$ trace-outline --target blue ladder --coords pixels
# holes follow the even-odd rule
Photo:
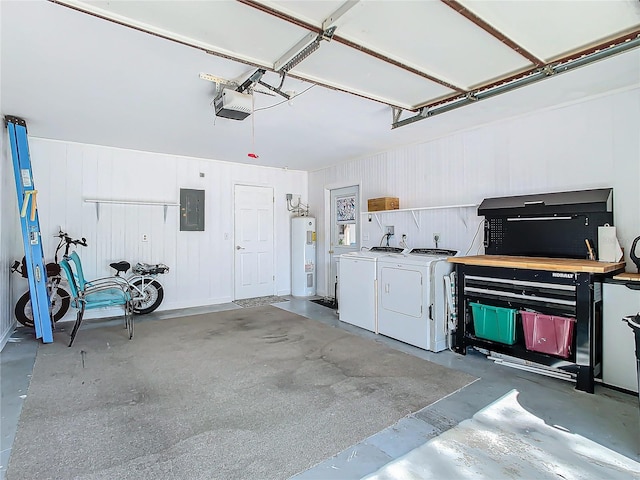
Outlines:
[[[53,343],[53,334],[50,313],[50,302],[47,285],[47,279],[36,200],[37,192],[34,186],[28,144],[26,123],[23,119],[12,116],[5,116],[5,121],[9,134],[16,186],[17,196],[26,261],[33,319],[36,332],[36,338],[41,338],[44,343]]]

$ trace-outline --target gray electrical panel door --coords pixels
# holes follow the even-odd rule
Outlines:
[[[180,189],[180,231],[204,231],[205,194],[205,190],[185,189]]]

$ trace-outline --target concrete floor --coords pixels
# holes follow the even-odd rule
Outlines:
[[[479,380],[451,395],[401,420],[396,424],[372,436],[312,468],[293,477],[297,480],[322,479],[358,479],[375,471],[390,461],[401,456],[451,428],[515,388],[519,393],[519,402],[524,408],[550,425],[560,426],[570,432],[578,434],[636,461],[640,461],[640,421],[638,397],[597,385],[593,395],[575,390],[573,383],[495,364],[476,352],[461,356],[448,351],[437,353],[428,352],[341,322],[334,311],[306,300],[292,298],[288,301],[275,306],[367,338],[376,338],[391,347],[447,367],[466,372],[479,378]],[[4,480],[10,453],[23,401],[27,391],[34,363],[37,346],[30,331],[18,328],[0,354],[1,423],[0,428],[0,480]],[[239,308],[234,303],[176,311],[153,313],[137,319],[145,322],[180,316]],[[83,324],[83,330],[100,327],[112,322],[106,319]]]

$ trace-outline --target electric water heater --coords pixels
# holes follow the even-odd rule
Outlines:
[[[316,223],[315,218],[299,216],[291,218],[291,295],[298,297],[304,297],[316,295]]]

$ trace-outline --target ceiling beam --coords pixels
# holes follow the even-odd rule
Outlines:
[[[488,23],[465,7],[456,0],[440,0],[445,4],[483,30],[528,60],[536,66],[540,66],[544,64],[544,61],[534,55]]]

